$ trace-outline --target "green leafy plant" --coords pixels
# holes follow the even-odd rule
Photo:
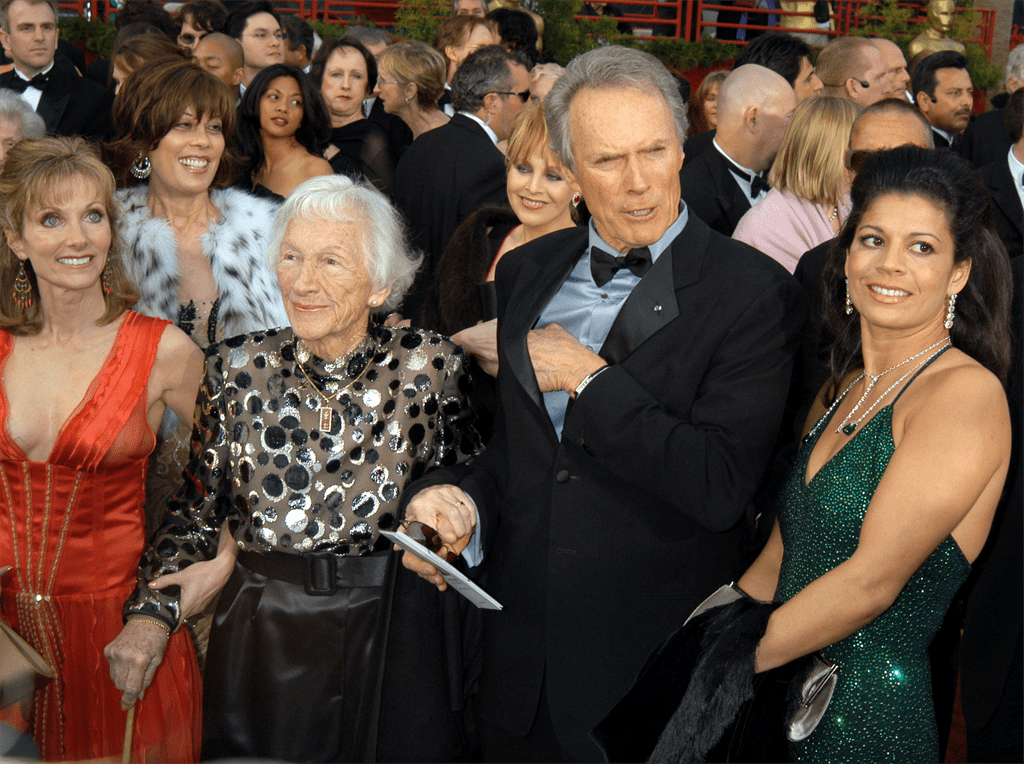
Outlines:
[[[437,32],[444,20],[451,15],[451,0],[402,0],[396,13],[395,33],[409,39],[419,40],[432,45]]]
[[[109,58],[116,35],[116,30],[112,22],[87,21],[78,17],[59,17],[58,24],[60,37],[65,40],[94,53],[100,58]]]
[[[350,26],[376,27],[377,23],[371,19],[361,16],[351,18],[347,24],[333,23],[325,22],[321,20],[309,20],[310,25],[319,36],[324,39],[339,37],[344,36]]]

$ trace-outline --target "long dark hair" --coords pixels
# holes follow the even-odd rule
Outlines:
[[[971,262],[969,279],[957,296],[955,321],[950,333],[952,344],[993,372],[1005,384],[1010,362],[1010,329],[1011,279],[1008,255],[992,226],[990,198],[979,175],[968,162],[955,153],[905,146],[876,153],[867,159],[857,174],[851,191],[852,210],[839,235],[830,248],[823,273],[823,340],[830,377],[825,393],[825,403],[834,401],[847,374],[863,365],[859,315],[845,313],[844,263],[865,211],[880,197],[889,194],[924,197],[943,209],[954,244],[954,263]]]
[[[249,159],[249,173],[250,177],[263,166],[265,157],[260,129],[260,101],[274,79],[280,77],[290,77],[298,83],[303,103],[303,118],[295,135],[296,140],[312,155],[321,157],[330,137],[330,120],[327,108],[319,92],[308,75],[299,68],[284,64],[275,64],[265,68],[256,75],[245,92],[238,109],[239,122],[237,148],[239,154]]]

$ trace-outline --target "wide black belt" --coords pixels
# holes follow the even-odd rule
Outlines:
[[[313,596],[331,596],[340,588],[379,587],[383,585],[389,555],[388,551],[362,556],[340,556],[330,553],[315,553],[294,555],[277,552],[259,553],[240,551],[237,560],[239,564],[251,571],[268,578],[303,587],[307,594]]]

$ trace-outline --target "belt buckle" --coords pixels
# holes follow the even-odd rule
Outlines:
[[[306,594],[312,596],[331,596],[337,592],[337,555],[330,553],[318,553],[304,556],[307,562],[304,589]]]

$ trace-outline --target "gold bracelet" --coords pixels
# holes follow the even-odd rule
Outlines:
[[[162,628],[168,637],[171,635],[171,629],[162,621],[153,617],[143,616],[132,616],[127,623],[148,623],[156,625]]]

